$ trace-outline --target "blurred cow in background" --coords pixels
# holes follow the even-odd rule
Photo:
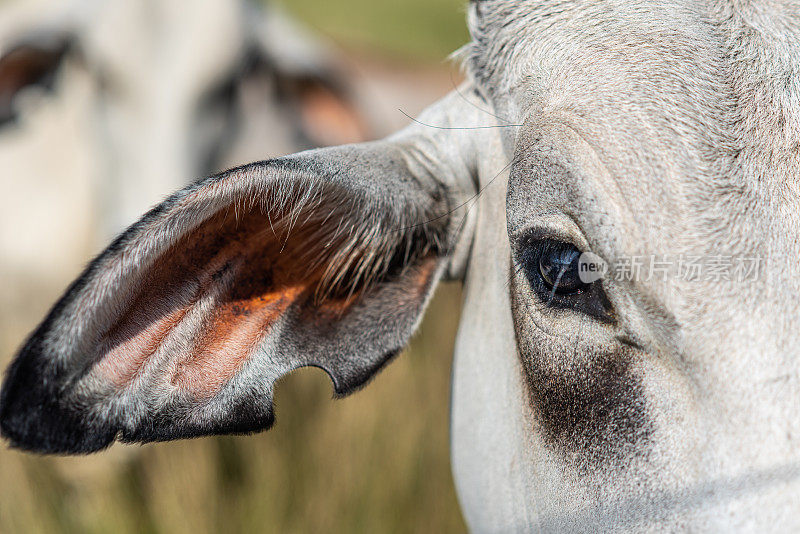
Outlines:
[[[22,282],[59,286],[72,275],[98,244],[131,223],[141,212],[192,179],[229,166],[315,146],[364,140],[368,131],[335,59],[299,27],[273,8],[223,0],[209,0],[200,9],[192,0],[110,0],[102,1],[24,0],[5,4],[0,15],[0,179],[4,194],[0,199],[0,275],[5,279],[3,299],[8,302]]]

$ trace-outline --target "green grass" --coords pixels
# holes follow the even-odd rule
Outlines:
[[[409,59],[436,60],[442,59],[469,40],[465,20],[465,0],[279,0],[285,9],[315,29],[346,45]]]

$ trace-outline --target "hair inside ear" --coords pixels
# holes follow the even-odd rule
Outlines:
[[[431,241],[420,231],[385,227],[388,222],[353,221],[355,207],[328,193],[323,201],[308,200],[281,213],[269,213],[255,205],[248,208],[232,206],[220,211],[176,242],[153,263],[139,283],[121,313],[99,343],[97,372],[103,376],[102,381],[117,388],[127,388],[140,377],[159,372],[160,354],[172,354],[166,369],[169,385],[198,397],[212,397],[233,377],[288,311],[333,321],[342,318],[376,284],[401,274],[408,266],[433,253],[437,241]]]

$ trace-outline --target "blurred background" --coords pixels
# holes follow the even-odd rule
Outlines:
[[[446,56],[467,41],[463,0],[291,0],[253,3],[233,0],[0,0],[0,363],[3,368],[62,291],[109,239],[170,191],[211,172],[242,163],[309,148],[378,138],[406,124],[412,116],[452,89],[462,76]],[[460,302],[460,287],[448,283],[438,291],[420,331],[408,349],[361,391],[333,402],[331,384],[322,371],[305,368],[280,382],[276,394],[277,423],[271,431],[254,436],[210,438],[143,446],[116,445],[95,456],[76,458],[35,457],[0,447],[0,533],[37,532],[123,533],[290,532],[462,532],[464,528],[453,487],[449,463],[448,428],[450,361]]]

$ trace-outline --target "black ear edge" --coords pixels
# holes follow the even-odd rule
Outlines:
[[[320,369],[326,373],[332,382],[333,388],[333,398],[338,400],[344,398],[365,388],[377,375],[382,370],[398,356],[405,347],[389,350],[373,364],[356,375],[350,377],[345,381],[340,381],[329,371],[322,365],[310,363],[297,369],[310,367]]]
[[[147,423],[131,431],[120,428],[118,423],[92,417],[91,413],[84,413],[54,392],[48,391],[44,383],[28,384],[18,378],[27,374],[29,363],[37,358],[18,358],[8,372],[0,399],[0,435],[7,440],[12,448],[42,454],[88,454],[103,450],[117,440],[126,443],[144,443],[182,439],[211,435],[234,434],[248,434],[268,430],[275,423],[271,400],[247,396],[229,408],[225,418],[208,422],[190,423],[188,418],[175,417],[175,411],[167,408],[149,417]]]
[[[143,443],[162,442],[220,435],[249,435],[270,430],[276,421],[273,401],[251,395],[238,400],[228,412],[232,415],[226,420],[216,421],[212,424],[188,426],[184,424],[179,426],[175,423],[175,411],[169,407],[152,417],[149,424],[138,428],[132,432],[120,431],[118,439],[124,443]],[[331,380],[334,390],[334,399],[342,399],[362,389],[390,362],[401,352],[403,348],[389,351],[372,366],[356,376],[350,377],[346,384],[340,384],[330,372],[321,365],[313,364],[304,365],[294,370],[310,367],[318,368],[325,372]],[[168,412],[169,416],[164,418],[163,414]]]
[[[55,392],[47,390],[46,378],[39,376],[38,380],[25,379],[24,377],[36,377],[33,369],[40,358],[23,351],[12,363],[7,372],[0,396],[0,435],[10,442],[11,447],[32,452],[55,454],[71,454],[96,452],[105,448],[113,442],[117,431],[77,416],[74,411],[63,406]],[[33,337],[28,344],[28,348],[36,344]]]
[[[193,426],[177,423],[171,413],[169,417],[154,415],[147,425],[128,432],[103,422],[94,423],[85,421],[72,410],[54,402],[21,403],[13,401],[0,409],[0,435],[7,440],[12,448],[40,454],[75,455],[99,452],[110,446],[117,440],[124,443],[145,443],[169,441],[216,435],[245,435],[269,430],[275,422],[273,410],[262,405],[257,407],[252,404],[242,403],[232,410],[229,419]]]
[[[184,420],[176,419],[174,412],[167,409],[150,417],[147,424],[138,427],[132,431],[120,431],[118,440],[123,443],[136,443],[145,444],[220,435],[248,435],[269,430],[275,423],[274,411],[271,400],[249,397],[236,402],[235,406],[231,407],[226,418],[208,423],[194,424],[187,424]]]
[[[269,430],[276,422],[272,400],[248,396],[237,401],[236,406],[231,407],[227,418],[204,424],[187,424],[185,419],[176,419],[174,410],[165,408],[162,412],[153,415],[147,424],[128,432],[106,421],[94,421],[80,416],[76,408],[65,406],[55,392],[48,392],[43,384],[25,384],[16,378],[26,376],[25,369],[34,358],[18,358],[9,368],[0,400],[0,435],[7,440],[13,449],[42,454],[71,455],[89,454],[101,451],[118,441],[125,443],[150,443],[217,435],[247,435]],[[323,366],[311,364],[307,366],[321,368],[332,380],[335,399],[341,399],[365,387],[375,375],[401,352],[401,348],[388,352],[370,368],[341,385]]]

